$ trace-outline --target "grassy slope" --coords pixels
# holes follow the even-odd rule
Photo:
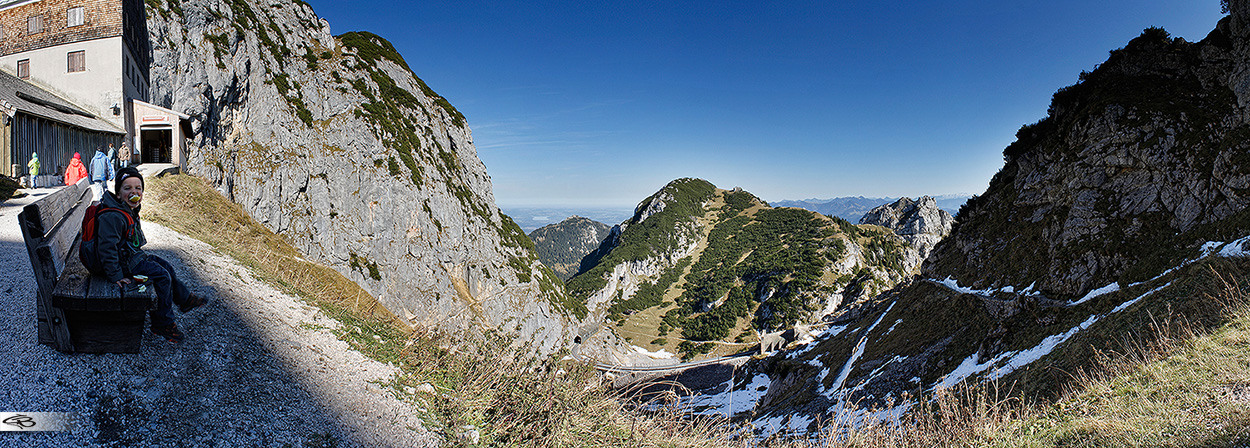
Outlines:
[[[1250,264],[1242,260],[1215,260],[1193,267],[1155,300],[1137,305],[1143,308],[1136,313],[1136,319],[1151,319],[1157,323],[1158,335],[1152,339],[1130,339],[1127,348],[1118,351],[1128,356],[1089,354],[1101,360],[1102,373],[1078,374],[1073,378],[1081,387],[1038,414],[1007,428],[1002,437],[1012,445],[1077,446],[1232,446],[1234,441],[1250,444],[1250,311],[1243,288],[1250,280],[1245,273]],[[1067,359],[1083,355],[1088,350],[1068,350]],[[1111,323],[1133,325],[1133,317]],[[1188,308],[1178,312],[1175,307]]]
[[[147,180],[148,200],[144,210],[144,218],[205,242],[249,267],[261,278],[301,297],[314,298],[317,305],[343,315],[352,314],[398,328],[406,328],[405,324],[356,284],[332,269],[306,261],[300,253],[283,238],[267,230],[244,212],[241,207],[229,201],[201,179],[189,176],[171,176]]]

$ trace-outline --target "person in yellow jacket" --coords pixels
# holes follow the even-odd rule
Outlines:
[[[31,188],[38,188],[37,181],[37,177],[40,170],[40,164],[37,153],[32,153],[31,159],[28,163],[29,172],[31,177]]]
[[[80,180],[88,176],[88,173],[86,168],[82,162],[80,153],[75,152],[69,165],[66,170],[64,182],[66,186],[74,185]]]

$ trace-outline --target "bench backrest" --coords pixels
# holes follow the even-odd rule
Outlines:
[[[25,207],[18,217],[24,240],[31,262],[38,289],[37,303],[40,341],[62,351],[73,351],[63,313],[51,305],[52,291],[69,258],[78,256],[70,251],[79,236],[82,219],[92,199],[88,179],[83,179],[74,185],[65,187]]]

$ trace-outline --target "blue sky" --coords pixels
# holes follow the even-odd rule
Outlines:
[[[631,206],[677,177],[702,177],[722,188],[739,186],[767,200],[864,196],[873,197],[981,193],[1002,163],[1002,153],[1020,126],[1043,118],[1052,94],[1152,25],[1191,41],[1202,40],[1221,17],[1217,0],[1087,1],[948,1],[944,2],[808,1],[427,2],[393,1],[348,2],[307,0],[336,33],[366,30],[390,39],[419,77],[466,115],[480,157],[486,164],[499,205]]]

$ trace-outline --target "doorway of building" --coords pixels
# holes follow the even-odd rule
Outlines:
[[[161,129],[153,130],[145,129],[141,131],[141,163],[172,163],[172,130],[168,129]]]

